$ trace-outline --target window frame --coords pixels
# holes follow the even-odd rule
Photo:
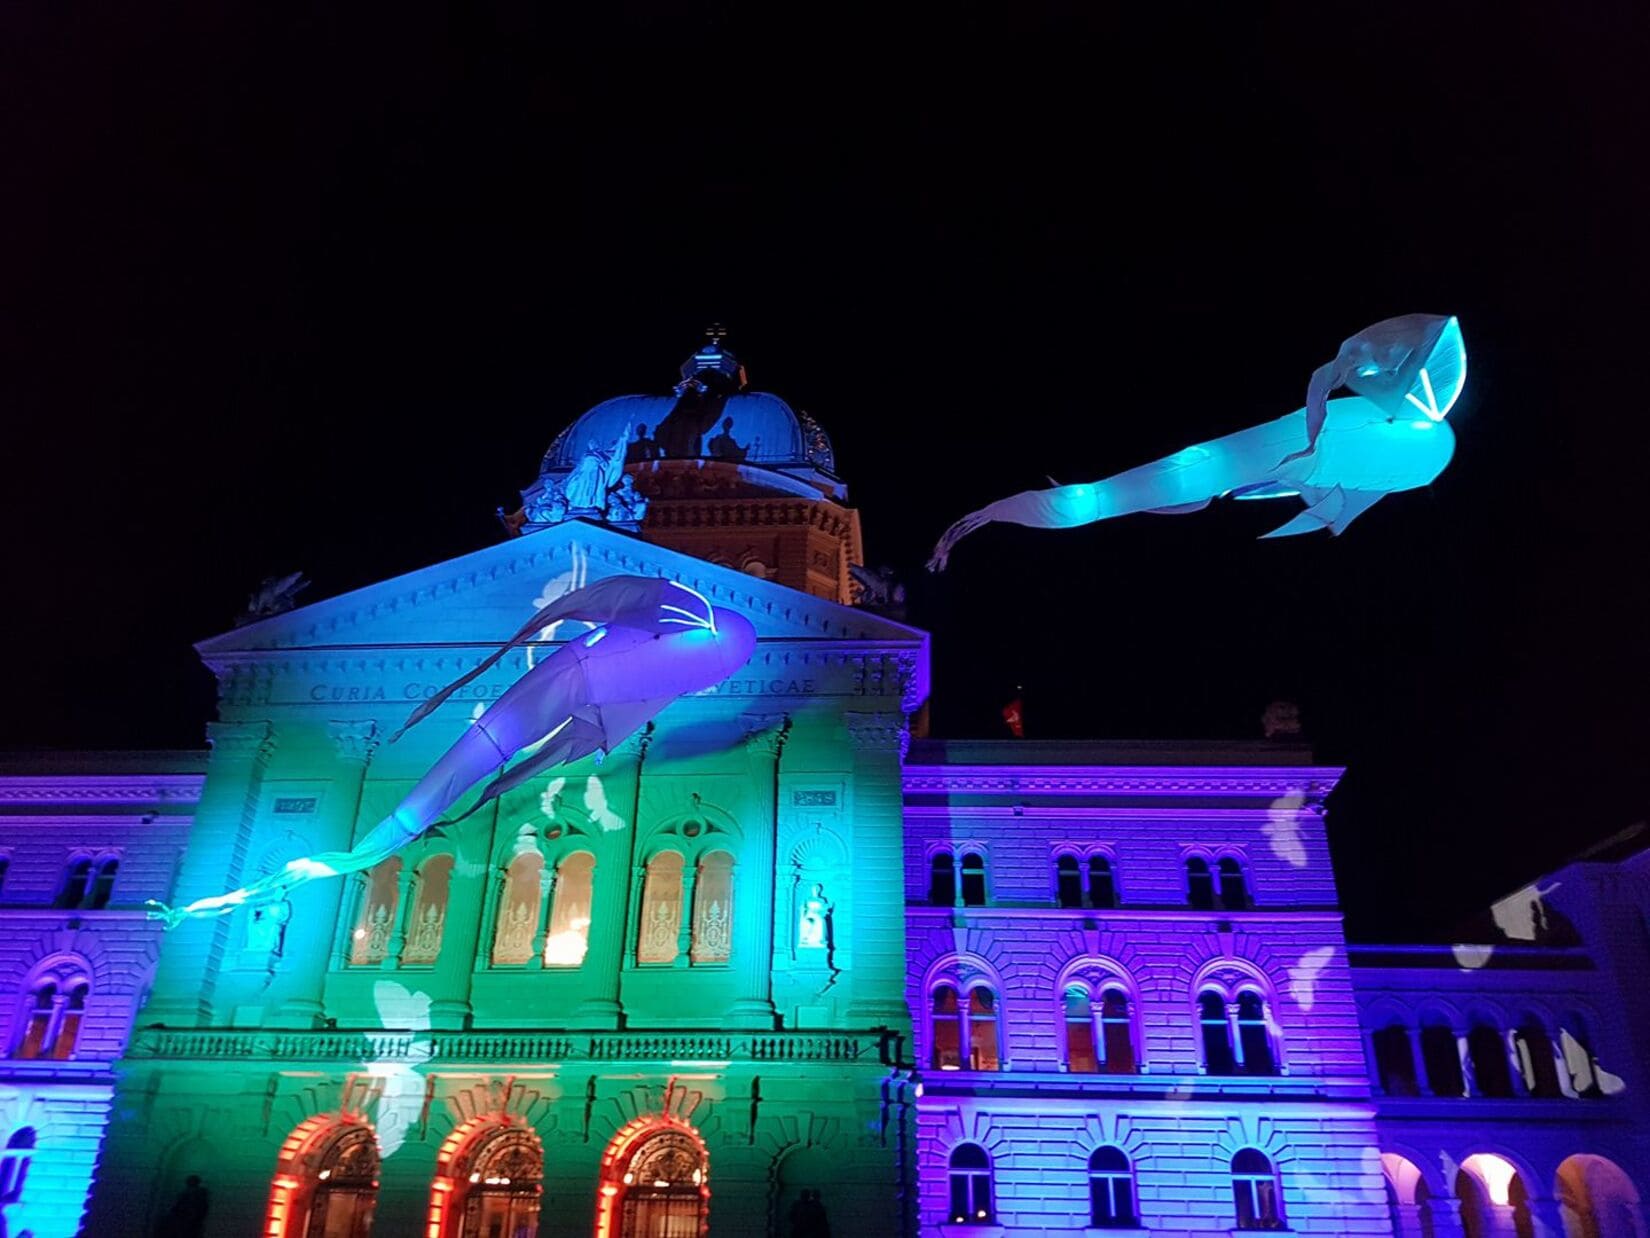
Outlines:
[[[992,1226],[997,1224],[995,1209],[994,1168],[990,1154],[981,1144],[969,1141],[956,1145],[950,1152],[947,1162],[947,1219],[951,1225]],[[959,1186],[967,1205],[958,1209]],[[984,1165],[973,1164],[975,1151]],[[966,1156],[970,1163],[959,1165],[959,1159]]]
[[[1281,1177],[1272,1158],[1259,1148],[1243,1147],[1233,1154],[1230,1164],[1230,1173],[1234,1203],[1234,1229],[1245,1232],[1279,1231],[1287,1228],[1282,1201]],[[1240,1168],[1238,1163],[1251,1153],[1265,1165],[1264,1171],[1257,1167]],[[1252,1216],[1245,1221],[1243,1199],[1247,1199]]]
[[[1132,1159],[1122,1147],[1108,1144],[1095,1148],[1089,1156],[1087,1165],[1090,1193],[1089,1229],[1136,1229],[1141,1227]],[[1123,1165],[1097,1166],[1095,1162],[1107,1153],[1114,1153]],[[1103,1182],[1107,1216],[1102,1216],[1099,1207]],[[1119,1190],[1123,1196],[1124,1209],[1118,1210]]]

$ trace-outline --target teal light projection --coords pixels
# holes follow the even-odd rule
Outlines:
[[[1288,536],[1325,529],[1337,535],[1385,495],[1430,484],[1453,456],[1454,437],[1445,420],[1466,385],[1466,351],[1457,319],[1414,314],[1376,324],[1346,341],[1336,359],[1313,374],[1306,407],[1270,422],[1195,446],[1097,482],[1026,492],[997,501],[962,518],[945,531],[928,565],[942,571],[958,541],[986,523],[1001,521],[1041,528],[1068,528],[1135,513],[1180,514],[1200,510],[1219,497],[1262,499],[1301,497],[1307,508],[1265,537]],[[1328,391],[1344,386],[1358,394],[1327,400]]]

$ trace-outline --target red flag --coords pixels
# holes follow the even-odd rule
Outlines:
[[[1003,720],[1012,734],[1016,738],[1024,738],[1023,699],[1019,695],[1000,710]]]

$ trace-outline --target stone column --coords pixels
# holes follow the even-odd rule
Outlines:
[[[413,913],[411,905],[415,887],[415,871],[411,857],[401,856],[401,869],[397,875],[397,898],[395,912],[385,956],[379,965],[382,970],[394,971],[400,968],[400,957],[404,948],[407,928]]]
[[[307,1028],[319,1027],[324,1015],[324,991],[329,960],[333,954],[337,923],[350,882],[344,879],[315,881],[292,892],[293,911],[283,944],[283,958],[291,960],[286,989],[288,994],[276,1013],[275,1022]],[[314,823],[314,851],[348,850],[353,842],[366,772],[380,739],[376,722],[333,721],[326,728],[335,754],[334,774]]]
[[[1463,1096],[1470,1097],[1480,1094],[1477,1085],[1476,1076],[1467,1036],[1460,1028],[1454,1029],[1463,1082]]]
[[[570,1012],[568,1027],[584,1029],[616,1029],[622,1023],[621,976],[627,953],[635,944],[628,939],[632,899],[640,898],[634,876],[641,781],[652,736],[651,723],[647,729],[628,740],[607,758],[600,775],[610,810],[628,818],[628,829],[606,835],[595,848],[596,862],[592,878],[592,906],[588,948],[582,967],[587,996]]]
[[[1239,1013],[1239,1004],[1233,1000],[1225,1004],[1228,1038],[1238,1073],[1242,1073],[1244,1068],[1244,1046],[1240,1032]]]
[[[1503,1035],[1503,1051],[1507,1061],[1512,1092],[1515,1097],[1523,1098],[1531,1095],[1528,1082],[1523,1069],[1523,1056],[1519,1049],[1518,1035],[1516,1029],[1508,1029]]]
[[[1464,1231],[1460,1215],[1460,1201],[1452,1196],[1441,1196],[1433,1196],[1427,1206],[1431,1216],[1434,1238],[1463,1238]],[[1418,1235],[1425,1232],[1418,1226],[1414,1233]]]
[[[852,877],[852,923],[849,933],[853,948],[852,998],[846,1016],[855,1026],[909,1029],[910,1012],[905,1000],[905,947],[902,759],[909,734],[902,714],[895,712],[844,713],[843,717],[853,751],[852,825],[850,845],[854,861]]]
[[[174,901],[180,904],[231,890],[242,883],[263,778],[274,749],[273,729],[268,721],[208,723],[208,738],[212,751],[188,846],[182,857],[174,887]],[[227,947],[232,915],[185,921],[167,935],[150,1001],[140,1018],[141,1024],[187,1027],[212,1025],[215,982]]]
[[[430,1027],[440,1030],[458,1030],[468,1026],[472,1012],[471,987],[480,940],[487,883],[461,880],[458,874],[471,865],[484,868],[491,853],[499,811],[497,799],[475,818],[475,830],[458,834],[454,841],[454,874],[449,890],[448,907],[441,946],[429,983],[431,995]]]
[[[735,872],[743,870],[745,878],[734,901],[735,921],[750,924],[750,931],[733,935],[733,963],[739,978],[739,995],[726,1015],[728,1027],[773,1030],[777,1015],[772,999],[772,967],[775,930],[777,874],[775,870],[778,827],[778,770],[790,723],[784,716],[748,715],[741,719],[746,732],[745,746],[753,810]]]
[[[1562,1206],[1559,1201],[1549,1198],[1529,1199],[1527,1204],[1536,1238],[1564,1238],[1567,1233],[1563,1219]]]

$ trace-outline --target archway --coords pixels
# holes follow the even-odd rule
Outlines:
[[[632,1121],[617,1134],[604,1154],[595,1238],[701,1238],[708,1233],[709,1207],[708,1152],[696,1129],[676,1117],[660,1116]]]
[[[1465,1158],[1456,1176],[1455,1192],[1460,1204],[1461,1225],[1466,1238],[1490,1238],[1506,1233],[1508,1221],[1516,1238],[1534,1238],[1534,1227],[1528,1203],[1529,1197],[1527,1185],[1516,1167],[1503,1157],[1490,1153],[1477,1153]]]
[[[1646,1230],[1637,1191],[1624,1171],[1605,1157],[1579,1153],[1560,1163],[1555,1178],[1555,1191],[1561,1206],[1566,1238],[1645,1238]]]
[[[429,1233],[440,1238],[537,1238],[541,1202],[544,1160],[542,1144],[536,1133],[519,1120],[492,1119],[464,1124],[445,1141],[438,1157],[438,1170],[432,1186]]]
[[[778,1163],[775,1183],[772,1232],[785,1238],[810,1238],[828,1231],[829,1188],[841,1180],[841,1169],[821,1147],[809,1145],[792,1147]]]
[[[368,1123],[352,1115],[313,1118],[300,1125],[282,1145],[266,1219],[265,1238],[368,1238],[377,1202],[380,1156],[375,1133]]]

